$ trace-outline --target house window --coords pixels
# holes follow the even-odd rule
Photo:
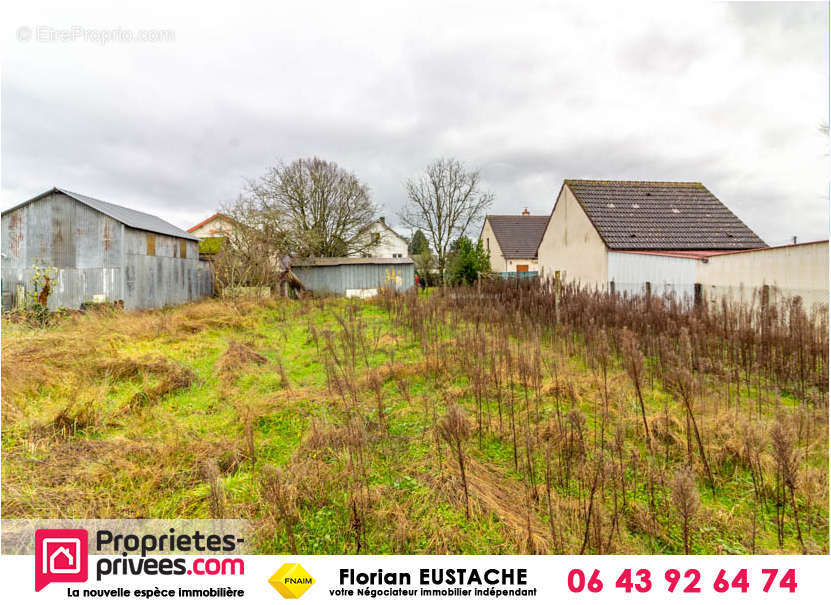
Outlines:
[[[402,258],[402,254],[400,253],[393,253],[392,257],[395,258]]]
[[[377,232],[372,234],[372,242],[373,244],[377,244],[380,243],[380,238],[381,234]]]
[[[146,236],[146,255],[151,256],[155,256],[156,252],[156,245],[155,234],[147,233]]]
[[[179,254],[180,258],[187,258],[187,241],[183,239],[182,239],[180,240],[179,241]]]
[[[490,251],[489,238],[486,238],[486,249],[489,253]]]

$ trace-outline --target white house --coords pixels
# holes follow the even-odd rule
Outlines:
[[[350,255],[354,257],[395,258],[404,258],[408,257],[408,241],[386,224],[384,217],[380,217],[368,226],[365,235],[368,247],[363,253]]]

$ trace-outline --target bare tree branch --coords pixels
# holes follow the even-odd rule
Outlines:
[[[262,213],[282,221],[282,232],[287,233],[290,251],[293,256],[308,257],[323,257],[346,256],[363,252],[372,244],[365,232],[378,210],[370,198],[369,188],[354,175],[335,164],[315,157],[308,159],[299,159],[287,164],[282,163],[272,168],[260,179],[249,182],[244,195],[254,200]]]
[[[448,257],[452,243],[466,233],[471,224],[483,218],[494,198],[493,193],[480,190],[480,174],[477,170],[470,171],[458,160],[451,158],[441,158],[431,163],[420,177],[408,180],[405,185],[409,200],[400,215],[403,224],[414,230],[420,229],[427,234],[436,253],[439,273],[445,279]]]

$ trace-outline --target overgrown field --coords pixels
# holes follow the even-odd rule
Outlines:
[[[498,283],[428,295],[385,295],[374,301],[317,300],[211,301],[151,312],[102,311],[67,317],[42,330],[3,321],[2,366],[2,503],[4,518],[242,517],[253,521],[257,550],[268,553],[828,553],[828,332],[826,314],[808,314],[797,304],[687,310],[661,298],[629,300],[567,288],[555,293],[527,284]]]

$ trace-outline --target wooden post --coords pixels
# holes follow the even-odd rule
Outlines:
[[[18,283],[16,286],[16,297],[15,304],[18,309],[24,309],[26,305],[25,302],[25,285],[22,283]]]

